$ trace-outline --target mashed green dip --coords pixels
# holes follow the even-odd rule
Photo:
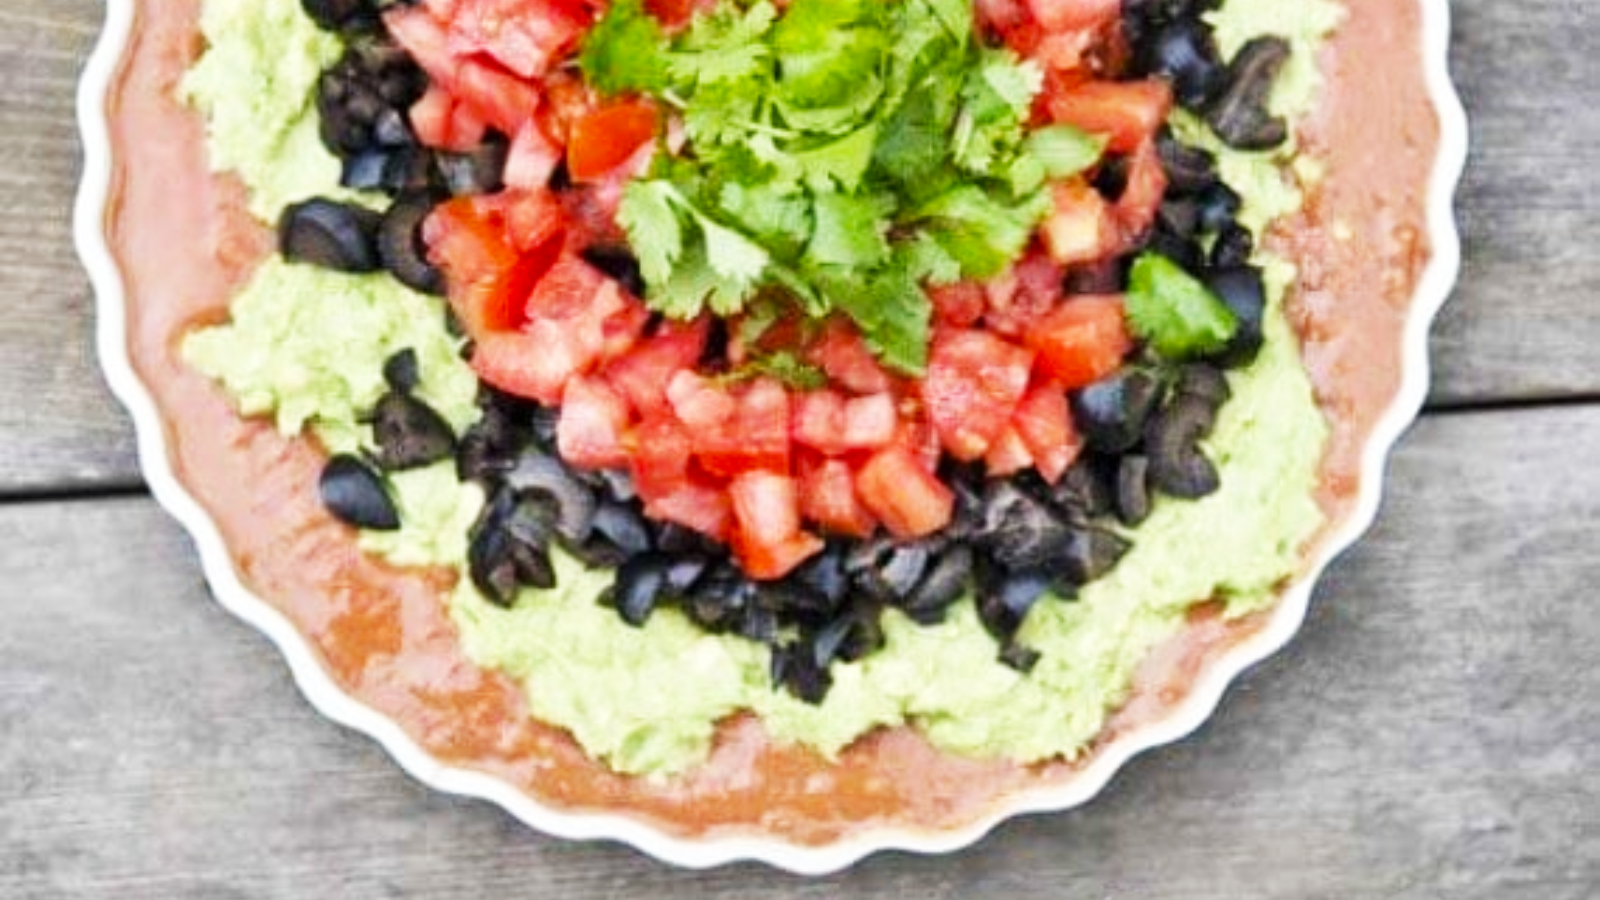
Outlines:
[[[1269,606],[1322,519],[1312,496],[1327,431],[1280,304],[1296,273],[1286,261],[1261,255],[1270,295],[1265,348],[1253,367],[1229,375],[1233,394],[1205,448],[1221,470],[1222,490],[1200,501],[1158,500],[1150,518],[1134,533],[1134,548],[1110,575],[1086,587],[1077,602],[1041,602],[1026,622],[1020,638],[1044,656],[1027,676],[1002,665],[970,602],[959,604],[943,625],[922,628],[892,610],[885,615],[886,647],[861,662],[833,666],[834,685],[821,705],[809,705],[769,686],[767,648],[736,638],[708,635],[672,609],[659,612],[640,630],[595,601],[612,576],[557,555],[558,589],[525,592],[511,610],[488,604],[464,577],[448,603],[468,657],[522,682],[533,715],[569,729],[586,750],[620,772],[663,776],[688,769],[707,756],[717,721],[739,710],[754,710],[774,737],[834,755],[874,727],[911,723],[942,749],[1029,762],[1081,753],[1129,691],[1135,670],[1155,645],[1176,634],[1194,603],[1220,597],[1234,616]],[[351,450],[372,438],[358,418],[381,394],[381,363],[398,348],[414,347],[422,360],[422,394],[459,428],[472,421],[475,380],[445,329],[439,301],[414,294],[382,275],[352,277],[273,259],[233,301],[231,323],[192,334],[183,346],[187,361],[226,387],[244,415],[272,415],[286,435],[310,431],[331,450]],[[336,190],[338,166],[317,142],[311,95],[317,72],[339,49],[306,21],[296,0],[205,0],[202,26],[211,48],[183,83],[186,94],[207,119],[213,167],[238,172],[252,191],[251,212],[270,222],[287,202]],[[401,565],[465,566],[465,533],[484,500],[476,487],[459,483],[448,463],[395,478],[404,529],[363,535],[363,547]],[[1340,20],[1340,8],[1327,0],[1229,0],[1212,17],[1225,55],[1255,34],[1290,37],[1296,53],[1272,100],[1274,111],[1293,117],[1310,106],[1318,86],[1312,51]],[[1224,178],[1246,199],[1241,221],[1258,231],[1302,203],[1296,180],[1315,177],[1315,167],[1296,163],[1292,149],[1247,155],[1222,148],[1198,122],[1179,113],[1174,123],[1185,137],[1218,149]]]

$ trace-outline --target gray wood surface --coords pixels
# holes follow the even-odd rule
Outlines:
[[[1200,736],[1137,761],[1087,810],[1014,822],[972,851],[944,859],[881,856],[840,877],[808,882],[745,866],[698,874],[675,871],[613,846],[565,844],[532,834],[489,806],[433,795],[410,781],[370,742],[319,719],[298,696],[267,642],[210,603],[186,538],[147,498],[123,495],[138,483],[129,426],[104,389],[91,357],[91,302],[69,246],[68,213],[77,164],[71,90],[104,6],[95,0],[0,0],[0,278],[6,305],[0,324],[0,706],[0,898],[257,898],[525,896],[547,898],[1104,898],[1454,898],[1566,900],[1600,897],[1600,614],[1600,464],[1600,316],[1599,114],[1594,111],[1599,13],[1580,0],[1458,1],[1454,66],[1473,118],[1475,152],[1459,205],[1469,253],[1462,286],[1436,332],[1436,406],[1400,451],[1381,526],[1325,580],[1304,633],[1290,650],[1247,677]]]

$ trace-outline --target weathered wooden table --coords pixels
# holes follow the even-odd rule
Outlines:
[[[77,169],[72,90],[104,8],[97,0],[0,0],[0,286],[0,792],[0,898],[450,897],[1003,898],[1592,898],[1600,895],[1600,224],[1600,55],[1594,52],[1600,13],[1580,0],[1460,0],[1454,61],[1474,124],[1475,154],[1459,204],[1468,252],[1461,286],[1437,328],[1432,408],[1402,445],[1380,527],[1324,581],[1301,639],[1234,689],[1211,724],[1193,740],[1135,761],[1090,808],[1011,823],[972,851],[942,859],[880,856],[835,879],[806,882],[750,866],[699,874],[671,870],[624,848],[556,842],[528,831],[491,806],[431,794],[408,779],[371,742],[320,719],[298,695],[272,648],[210,601],[187,539],[142,491],[129,424],[103,388],[90,348],[91,298],[68,242],[68,209]]]

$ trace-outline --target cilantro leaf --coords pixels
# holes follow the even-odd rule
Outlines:
[[[807,261],[815,265],[833,265],[873,269],[884,263],[889,256],[890,247],[885,236],[889,225],[886,214],[892,207],[880,198],[862,197],[839,193],[818,194],[814,200],[815,232],[806,252]]]
[[[1081,173],[1096,164],[1103,155],[1107,142],[1104,136],[1091,134],[1068,124],[1057,124],[1038,129],[1030,133],[1023,143],[1029,157],[1037,159],[1050,178],[1067,178]]]
[[[579,67],[589,82],[607,95],[633,91],[656,92],[666,88],[668,80],[668,65],[663,45],[663,32],[657,20],[644,9],[642,0],[618,0],[596,25],[585,40],[579,58]]]
[[[627,185],[618,211],[618,220],[630,236],[630,243],[640,264],[641,272],[648,284],[666,283],[672,275],[673,264],[683,253],[683,235],[678,216],[671,203],[675,192],[670,183],[659,181],[634,181]]]
[[[1171,360],[1189,359],[1221,350],[1237,331],[1238,321],[1229,308],[1209,289],[1175,263],[1160,254],[1146,251],[1138,257],[1132,267],[1126,301],[1126,314],[1132,331],[1160,355]]]

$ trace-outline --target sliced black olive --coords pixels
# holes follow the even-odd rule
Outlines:
[[[856,586],[870,597],[885,602],[891,602],[909,594],[921,579],[931,558],[930,545],[924,542],[897,543],[885,537],[859,544],[846,559],[846,566]]]
[[[1217,181],[1197,195],[1200,230],[1206,232],[1219,232],[1233,223],[1242,205],[1242,198],[1224,182]]]
[[[279,224],[279,249],[286,260],[338,271],[356,273],[376,271],[380,265],[376,236],[380,220],[379,215],[362,207],[316,198],[286,207]]]
[[[655,555],[639,555],[628,560],[619,570],[610,592],[609,598],[623,620],[634,627],[643,626],[662,598],[667,585],[667,576],[670,563],[666,558]]]
[[[714,543],[699,532],[676,523],[666,522],[652,522],[654,543],[661,552],[677,555],[692,553],[709,553],[716,549]]]
[[[535,546],[518,543],[512,548],[512,558],[519,581],[523,585],[540,589],[550,589],[556,585],[555,572],[547,550]]]
[[[1205,400],[1190,396],[1178,396],[1152,419],[1147,430],[1146,449],[1150,459],[1149,479],[1152,487],[1163,493],[1182,498],[1195,499],[1209,495],[1220,487],[1220,478],[1214,465],[1203,454],[1198,442],[1212,429],[1215,419],[1215,410]]]
[[[532,447],[520,453],[514,466],[503,474],[504,483],[519,492],[533,492],[545,495],[555,502],[558,512],[556,532],[573,547],[583,546],[592,532],[598,503],[593,492],[588,488],[560,461]]]
[[[395,352],[385,361],[383,369],[383,378],[393,391],[404,394],[408,394],[414,391],[420,383],[420,365],[417,354],[414,348],[407,347]]]
[[[377,116],[372,127],[373,142],[380,148],[393,149],[408,146],[414,143],[415,137],[405,116],[395,106],[386,106]]]
[[[444,194],[443,178],[438,168],[436,154],[430,149],[414,146],[387,149],[387,161],[383,174],[382,189],[396,196],[407,193]]]
[[[1058,507],[1083,519],[1099,517],[1111,511],[1114,501],[1113,479],[1104,471],[1099,457],[1088,455],[1074,463],[1051,490],[1051,498]]]
[[[1063,285],[1065,293],[1069,295],[1101,295],[1122,293],[1126,286],[1124,268],[1117,260],[1107,260],[1102,262],[1072,267],[1066,274]]]
[[[497,135],[492,135],[468,153],[438,153],[436,163],[447,188],[453,196],[468,196],[499,192],[504,186],[503,178],[508,154],[508,143]]]
[[[401,524],[397,508],[380,476],[355,456],[346,454],[332,456],[322,471],[319,481],[319,492],[323,504],[335,517],[348,524],[365,529],[383,531],[397,530]]]
[[[920,624],[931,625],[943,621],[949,608],[968,592],[974,568],[974,556],[970,546],[958,544],[949,548],[931,565],[921,581],[899,605],[908,616]]]
[[[546,495],[534,492],[520,494],[510,489],[502,489],[497,496],[505,498],[506,502],[496,525],[518,543],[547,550],[554,536],[559,512],[555,502]]]
[[[388,183],[387,176],[391,162],[391,154],[382,150],[371,150],[354,154],[345,159],[342,165],[340,184],[346,188],[362,191],[373,191],[385,189]]]
[[[1163,128],[1158,134],[1156,147],[1163,169],[1167,176],[1171,190],[1181,194],[1192,194],[1200,192],[1218,180],[1215,156],[1205,149],[1186,145],[1177,140],[1168,128]]]
[[[686,599],[685,610],[693,621],[710,631],[723,631],[735,624],[742,611],[755,600],[758,588],[736,566],[725,560],[712,566],[702,574]]]
[[[1292,51],[1288,42],[1276,36],[1255,38],[1241,48],[1229,65],[1226,87],[1210,106],[1205,118],[1218,136],[1231,147],[1249,151],[1265,151],[1281,145],[1288,137],[1287,123],[1281,118],[1272,116],[1266,106],[1271,87]]]
[[[412,395],[390,391],[382,397],[374,410],[372,427],[378,451],[378,461],[383,468],[392,471],[413,469],[451,458],[456,450],[456,440],[450,425],[437,411]]]
[[[596,536],[603,539],[626,555],[630,556],[648,552],[653,548],[653,542],[644,517],[636,506],[614,501],[602,502],[593,517],[593,531]]]
[[[1094,527],[1075,527],[1067,542],[1061,570],[1064,580],[1070,584],[1083,585],[1099,579],[1112,570],[1132,546],[1130,542],[1109,531]]]
[[[1264,342],[1264,322],[1266,299],[1265,288],[1261,272],[1251,266],[1213,271],[1207,274],[1204,279],[1208,287],[1218,296],[1234,315],[1238,323],[1237,331],[1216,360],[1228,368],[1242,367],[1254,361]]]
[[[1147,72],[1164,76],[1171,80],[1178,104],[1193,109],[1202,106],[1227,83],[1228,70],[1221,62],[1210,27],[1197,18],[1185,18],[1173,22],[1145,42],[1141,67]]]
[[[1220,368],[1204,363],[1191,363],[1180,367],[1173,389],[1174,395],[1199,397],[1209,403],[1217,410],[1231,397],[1231,391],[1226,376]]]
[[[1192,198],[1176,197],[1165,200],[1158,209],[1158,222],[1165,231],[1175,236],[1185,239],[1194,239],[1199,227],[1200,210],[1198,201]]]
[[[626,469],[604,469],[595,473],[594,480],[597,486],[603,490],[608,497],[616,501],[624,503],[629,502],[637,498],[637,489],[632,475]]]
[[[1053,567],[1067,552],[1066,543],[1070,535],[1069,524],[1044,502],[1007,481],[997,481],[992,483],[984,498],[983,527],[976,537],[998,563],[1008,569],[1044,570]]]
[[[753,603],[746,606],[738,617],[733,629],[739,636],[754,642],[769,645],[776,643],[779,637],[780,628],[778,613],[760,604]]]
[[[850,577],[845,565],[845,553],[841,545],[832,544],[823,551],[805,562],[790,576],[791,580],[811,591],[824,600],[829,611],[836,610],[845,600],[850,589]]]
[[[1006,642],[1015,634],[1030,611],[1051,589],[1053,580],[1050,576],[1037,572],[1002,572],[980,579],[978,599],[979,617],[987,630],[998,639]]]
[[[1130,454],[1122,457],[1117,476],[1117,513],[1119,520],[1129,527],[1134,527],[1142,523],[1151,513],[1151,499],[1148,483],[1149,461],[1144,455]]]
[[[374,11],[369,0],[301,0],[301,4],[308,17],[322,29],[332,31],[344,30],[349,24],[362,17],[370,18]]]
[[[831,675],[826,668],[817,665],[813,654],[809,649],[797,644],[789,644],[773,648],[771,659],[771,678],[773,683],[784,688],[797,698],[807,703],[818,704],[824,699],[832,683]]]
[[[852,662],[860,660],[884,646],[885,637],[881,624],[881,609],[875,607],[859,606],[820,629],[812,640],[813,660],[818,667],[826,668],[832,661]]]
[[[1035,668],[1042,657],[1039,651],[1023,645],[1012,639],[1003,644],[998,658],[1001,663],[1023,674],[1028,674]]]
[[[690,592],[711,564],[711,560],[704,556],[692,554],[688,555],[674,554],[668,556],[671,561],[666,572],[666,588],[674,598],[683,598]]]
[[[1140,369],[1126,368],[1073,394],[1071,400],[1074,420],[1083,433],[1088,447],[1100,453],[1119,454],[1134,446],[1140,438],[1146,419],[1160,398],[1161,382],[1153,375]]]
[[[424,193],[408,193],[398,197],[383,217],[377,236],[377,249],[384,267],[403,284],[423,293],[441,294],[445,288],[442,272],[427,260],[426,249],[421,234],[421,225],[435,206],[432,196]]]
[[[513,554],[515,544],[502,530],[491,528],[480,528],[472,534],[468,548],[468,566],[471,579],[482,595],[491,602],[503,607],[512,606],[522,581]]]
[[[1206,257],[1196,234],[1186,237],[1176,234],[1161,224],[1146,237],[1143,248],[1166,257],[1187,271],[1199,271],[1203,266]]]
[[[615,280],[635,296],[640,297],[644,296],[646,287],[637,258],[627,248],[607,245],[594,245],[582,250],[582,257],[591,265]]]
[[[1250,231],[1237,223],[1227,223],[1216,235],[1210,254],[1209,263],[1212,268],[1223,269],[1246,266],[1254,253],[1254,237]]]

